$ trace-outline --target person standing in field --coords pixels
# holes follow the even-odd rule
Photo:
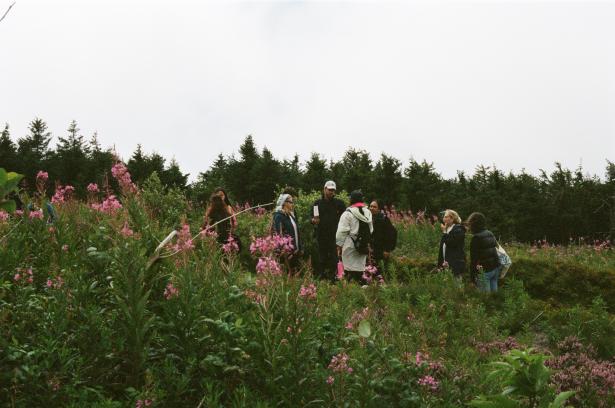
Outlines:
[[[353,280],[360,281],[366,266],[367,257],[370,250],[369,245],[373,231],[372,214],[363,201],[363,193],[359,190],[355,190],[350,195],[351,206],[341,215],[336,234],[337,256],[341,257],[345,273]]]
[[[390,254],[395,248],[397,240],[397,231],[384,211],[384,208],[382,204],[379,200],[373,200],[370,204],[369,209],[372,215],[373,227],[373,235],[372,239],[373,247],[373,258],[377,265],[383,264],[383,268],[386,269],[389,262]]]
[[[315,269],[316,275],[322,278],[329,279],[333,281],[335,278],[337,262],[336,237],[336,233],[339,221],[346,208],[345,203],[341,200],[335,198],[336,190],[336,183],[330,180],[325,183],[321,198],[315,201],[311,209],[311,222],[314,226],[316,240],[318,248],[318,261],[315,265]]]
[[[450,209],[444,210],[443,221],[440,226],[442,233],[439,247],[438,260],[438,267],[443,268],[448,266],[456,279],[461,280],[466,265],[465,256],[465,235],[466,229],[461,223],[461,219],[457,212]]]
[[[226,244],[233,235],[235,225],[232,207],[225,202],[221,194],[215,192],[210,196],[210,201],[205,214],[205,224],[204,229],[215,224],[215,231],[217,235],[217,240],[221,245]]]
[[[495,237],[492,232],[486,229],[486,218],[482,213],[474,212],[469,217],[467,221],[472,237],[470,248],[471,267],[472,277],[477,283],[478,288],[485,292],[494,292],[498,290],[498,283],[501,267],[499,257],[496,249],[498,245]]]
[[[278,198],[273,216],[273,232],[281,236],[292,237],[293,252],[287,257],[291,271],[295,271],[298,266],[302,251],[302,243],[300,237],[299,228],[294,215],[294,198],[289,194],[281,194]]]

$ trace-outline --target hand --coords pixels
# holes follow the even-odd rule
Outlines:
[[[342,247],[338,246],[336,247],[337,251],[337,254],[338,258],[341,258],[342,252]]]
[[[445,224],[441,223],[440,227],[442,232],[444,233],[445,232],[447,228]]]
[[[317,224],[315,225],[319,224],[319,218],[317,215],[315,218],[314,216],[311,220],[312,224]]]
[[[387,251],[383,252],[383,255],[384,259],[389,259],[390,255],[390,252],[385,252]]]

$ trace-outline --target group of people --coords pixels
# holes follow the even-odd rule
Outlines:
[[[448,267],[456,278],[460,280],[466,268],[465,235],[467,228],[472,234],[472,239],[470,245],[470,270],[471,278],[483,292],[497,292],[500,274],[502,267],[497,249],[499,245],[493,233],[486,228],[486,218],[482,213],[476,212],[472,213],[464,224],[456,211],[449,209],[443,212],[443,221],[441,225],[442,234],[439,248],[438,267]]]
[[[318,258],[313,264],[315,274],[324,279],[335,280],[340,261],[348,278],[360,281],[367,265],[372,264],[386,270],[390,257],[391,251],[395,249],[397,238],[397,231],[386,214],[381,201],[373,200],[367,207],[362,191],[356,190],[351,192],[348,206],[336,196],[337,189],[334,181],[329,180],[325,184],[320,198],[313,203],[308,216],[313,227],[318,251]],[[450,269],[455,277],[460,280],[466,269],[465,235],[468,228],[472,235],[470,250],[470,273],[472,280],[483,290],[488,292],[497,291],[499,275],[502,267],[497,250],[498,244],[494,235],[486,228],[486,217],[479,212],[472,213],[464,224],[456,211],[448,209],[442,213],[441,236],[438,255],[438,267]],[[294,250],[287,258],[290,269],[297,269],[303,254],[303,244],[295,204],[298,193],[292,188],[287,188],[277,199],[271,226],[272,233],[290,237]],[[234,233],[236,222],[231,204],[224,189],[218,188],[213,193],[205,215],[206,225],[215,225],[220,244],[226,244],[230,238],[239,243],[239,239]]]
[[[313,203],[308,216],[313,227],[318,250],[318,257],[314,264],[314,272],[321,278],[335,280],[339,262],[343,265],[345,274],[352,279],[360,280],[367,263],[378,264],[387,263],[396,241],[397,233],[384,211],[381,203],[376,200],[371,202],[369,207],[365,204],[362,192],[358,190],[351,192],[349,206],[336,197],[336,185],[334,181],[327,181],[324,186],[321,197]],[[273,216],[272,228],[275,233],[291,237],[295,252],[289,257],[291,269],[296,267],[298,260],[303,254],[303,246],[294,205],[297,198],[296,192],[292,189],[287,189],[278,198]],[[368,235],[368,242],[363,242],[368,249],[362,250],[358,242],[361,237],[361,228],[367,231],[364,235]]]

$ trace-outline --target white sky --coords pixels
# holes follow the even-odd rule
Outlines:
[[[18,1],[0,25],[0,123],[9,122],[13,139],[26,135],[28,123],[36,116],[46,120],[54,136],[65,135],[69,122],[74,118],[87,138],[96,130],[103,146],[113,146],[127,160],[140,142],[146,152],[157,151],[168,159],[175,157],[182,169],[193,177],[209,167],[218,153],[233,154],[247,134],[252,134],[259,148],[266,146],[280,159],[298,153],[304,162],[313,151],[338,160],[349,146],[369,151],[375,161],[383,150],[405,162],[411,157],[429,160],[445,177],[453,177],[458,169],[472,172],[477,164],[495,165],[502,170],[552,171],[555,160],[574,170],[581,162],[586,172],[604,177],[607,158],[615,162],[615,2],[345,2],[115,1]],[[0,16],[14,0],[0,0]]]

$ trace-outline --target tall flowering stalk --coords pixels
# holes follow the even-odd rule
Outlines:
[[[111,172],[113,176],[117,181],[123,194],[127,195],[128,194],[137,192],[137,188],[131,180],[131,176],[126,166],[122,162],[118,162],[112,167]]]

